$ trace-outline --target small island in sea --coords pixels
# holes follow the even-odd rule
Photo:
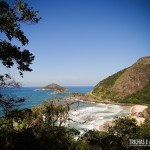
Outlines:
[[[53,91],[53,95],[54,94],[67,93],[67,89],[57,84],[51,83],[53,84],[50,84],[44,87],[37,89],[35,90],[52,90]]]

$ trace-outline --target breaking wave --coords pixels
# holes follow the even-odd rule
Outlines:
[[[103,124],[106,121],[115,118],[115,117],[129,114],[129,112],[130,108],[126,106],[122,106],[109,104],[95,103],[90,104],[90,103],[84,107],[80,107],[75,110],[75,109],[70,111],[69,114],[70,121],[68,121],[65,125],[69,126],[69,127],[78,129],[79,130],[81,134],[88,130],[92,130],[94,129],[99,130],[99,126]]]

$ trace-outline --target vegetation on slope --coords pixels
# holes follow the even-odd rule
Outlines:
[[[120,71],[113,75],[105,79],[98,83],[94,89],[93,88],[92,94],[96,96],[98,96],[99,99],[102,100],[106,99],[111,100],[113,100],[115,98],[115,94],[112,90],[112,88],[116,81],[126,70],[125,68],[124,70]]]
[[[117,93],[117,98],[123,98],[140,90],[146,86],[146,85],[150,83],[150,57],[145,57],[141,58],[129,68],[117,79],[113,87],[113,91]]]
[[[92,97],[98,100],[103,100],[103,101],[107,100],[111,101],[127,103],[133,103],[146,104],[150,103],[150,57],[144,57],[140,59],[134,64],[130,67],[119,72],[105,79],[96,85],[96,86],[91,93],[88,94],[89,97]]]
[[[119,101],[121,102],[125,102],[139,104],[150,104],[150,84],[147,85],[142,89],[128,96],[121,100]]]

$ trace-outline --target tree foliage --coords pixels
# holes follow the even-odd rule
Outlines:
[[[120,150],[120,149],[124,150],[128,149],[130,150],[147,149],[147,146],[143,147],[131,146],[130,143],[130,139],[150,139],[149,127],[150,129],[150,120],[147,118],[143,125],[137,126],[135,119],[123,118],[119,118],[115,120],[115,124],[109,127],[107,132],[92,131],[88,131],[82,136],[75,140],[75,136],[79,136],[79,132],[74,129],[68,128],[64,125],[68,119],[69,109],[70,106],[68,104],[64,105],[59,104],[55,99],[49,101],[45,101],[43,105],[36,106],[31,109],[17,110],[11,112],[4,117],[0,119],[0,148],[13,150],[14,149],[25,149],[23,150],[32,149],[42,149],[49,150],[49,149],[53,150],[57,149],[58,150],[104,150]]]
[[[145,140],[150,138],[149,127],[150,129],[150,120],[148,119],[145,121],[143,125],[139,126],[137,125],[135,120],[127,117],[125,118],[119,118],[115,120],[115,124],[114,125],[109,127],[108,130],[108,132],[90,131],[89,131],[85,134],[84,135],[80,141],[83,145],[86,145],[86,150],[121,150],[119,149],[126,150],[146,150],[148,149],[148,145],[142,146],[131,146],[130,141],[130,139],[143,139]]]
[[[14,3],[9,1],[1,0],[0,3],[0,30],[1,34],[0,39],[0,62],[3,66],[7,68],[11,68],[16,64],[19,72],[22,77],[23,77],[23,72],[28,71],[33,71],[30,67],[34,59],[34,55],[30,52],[30,50],[25,49],[22,47],[26,45],[30,42],[26,36],[21,28],[21,24],[25,23],[30,24],[34,24],[38,23],[41,18],[36,15],[38,15],[38,11],[33,10],[33,8],[28,6],[29,5],[21,0],[14,1]],[[6,112],[4,113],[8,114],[6,113],[13,108],[13,107],[18,105],[17,103],[22,101],[17,100],[19,99],[5,97],[1,91],[0,92],[0,105]],[[1,72],[0,75],[0,90],[1,88],[12,87],[16,87],[20,86],[20,84],[14,80],[10,74],[5,74]],[[22,46],[21,47],[12,44],[12,39],[15,39],[20,42]]]
[[[51,101],[46,101],[43,105],[39,105],[32,108],[33,109],[16,110],[11,112],[6,116],[0,119],[0,148],[4,149],[8,149],[12,150],[13,149],[17,150],[24,149],[24,150],[31,149],[39,149],[50,150],[48,149],[55,150],[67,150],[65,149],[75,150],[76,148],[76,142],[74,138],[75,136],[79,134],[78,130],[67,128],[61,122],[65,123],[67,121],[68,117],[68,105],[65,105],[57,104]]]
[[[28,50],[27,49],[21,50],[21,48],[15,45],[13,45],[11,44],[11,40],[14,38],[18,40],[23,46],[27,45],[29,41],[27,37],[26,37],[24,33],[21,29],[21,23],[28,23],[32,24],[34,23],[38,23],[40,19],[41,18],[37,17],[38,11],[34,11],[32,7],[28,7],[28,4],[24,3],[22,0],[18,0],[15,4],[12,5],[7,3],[6,1],[0,1],[0,32],[4,34],[5,34],[8,39],[9,40],[6,40],[0,39],[0,59],[3,65],[8,68],[10,68],[15,65],[13,64],[16,63],[17,65],[17,67],[20,73],[20,75],[23,75],[23,72],[26,71],[32,71],[32,68],[31,70],[30,65],[34,59],[34,57],[32,53]]]

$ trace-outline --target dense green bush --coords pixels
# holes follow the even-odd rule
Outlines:
[[[150,84],[147,85],[142,89],[126,97],[122,100],[119,101],[121,102],[135,103],[138,104],[136,103],[140,104],[150,104]]]
[[[150,139],[150,120],[148,117],[145,121],[143,125],[137,126],[135,119],[124,118],[120,118],[116,119],[114,125],[109,127],[107,132],[92,131],[88,131],[82,136],[75,140],[75,137],[79,136],[79,131],[65,127],[64,128],[63,124],[68,118],[68,105],[63,105],[57,104],[52,101],[47,101],[42,105],[35,106],[31,109],[18,110],[10,112],[7,116],[0,118],[0,149],[5,150],[42,150],[40,149],[49,150],[120,150],[120,149],[124,150],[128,149],[131,150],[146,149],[149,147],[136,147],[130,145],[130,139]]]
[[[11,112],[6,116],[1,118],[0,121],[0,149],[19,150],[42,149],[47,150],[54,150],[59,149],[57,150],[75,149],[75,137],[80,133],[76,130],[67,128],[62,125],[68,118],[68,114],[69,108],[68,110],[69,105],[63,105],[57,104],[51,101],[47,101],[42,105],[36,106],[31,109],[20,110],[16,110]]]
[[[134,119],[124,118],[120,118],[115,120],[115,125],[108,128],[108,132],[90,131],[87,132],[82,138],[81,143],[83,143],[85,144],[87,148],[86,150],[128,150],[126,149],[133,150],[146,150],[150,147],[146,146],[142,146],[144,147],[138,146],[131,146],[130,143],[130,139],[150,139],[150,120],[146,120],[144,124],[141,126],[137,126],[136,122]]]

